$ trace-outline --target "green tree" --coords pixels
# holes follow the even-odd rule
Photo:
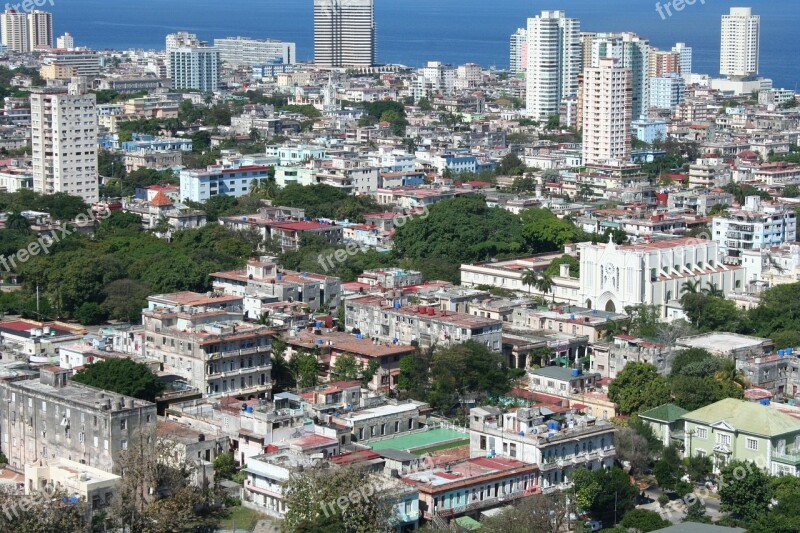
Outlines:
[[[580,274],[580,262],[573,256],[566,254],[554,260],[553,260],[545,271],[546,274],[552,277],[560,276],[560,269],[561,265],[569,265],[569,276],[575,278],[579,278]]]
[[[693,455],[684,459],[687,474],[688,474],[693,482],[703,482],[710,476],[713,470],[713,466],[711,458],[708,456]]]
[[[503,175],[520,176],[524,174],[526,170],[526,167],[522,160],[513,152],[510,152],[499,161],[495,170],[498,175]]]
[[[337,355],[336,361],[331,369],[331,379],[336,380],[349,381],[358,379],[361,372],[360,366],[353,355],[348,353]]]
[[[521,281],[523,285],[528,287],[529,293],[534,286],[538,288],[539,282],[539,274],[535,269],[528,268],[523,271],[523,275]]]
[[[224,479],[228,480],[232,479],[237,472],[236,463],[232,452],[227,451],[219,454],[213,462],[214,473],[215,479]]]
[[[645,363],[629,362],[609,386],[609,399],[617,404],[621,412],[631,414],[650,409],[669,402],[670,398],[669,388],[665,379],[658,374],[655,366]]]
[[[534,208],[525,210],[521,213],[522,229],[522,235],[525,240],[527,250],[534,253],[551,251],[555,251],[562,248],[565,244],[589,240],[584,232],[572,223],[559,218],[547,209]]]
[[[634,529],[642,533],[646,533],[670,526],[672,522],[662,519],[658,512],[642,509],[633,509],[625,514],[620,524],[623,528]]]
[[[753,463],[734,460],[720,470],[719,491],[721,503],[720,509],[724,512],[729,512],[736,518],[747,521],[757,520],[766,514],[773,494],[769,476],[760,469]]]
[[[681,461],[677,447],[671,445],[663,450],[661,459],[655,463],[654,474],[660,488],[668,490],[675,490],[680,480],[684,473],[684,466]]]
[[[107,315],[101,307],[96,302],[84,302],[75,312],[74,317],[81,325],[94,325],[102,323],[107,319]]]
[[[126,358],[112,358],[87,365],[80,371],[75,374],[72,379],[77,382],[144,400],[154,402],[156,398],[164,389],[164,385],[145,363],[138,363]]]
[[[706,508],[702,501],[698,498],[694,498],[691,504],[687,505],[687,515],[684,520],[684,522],[709,523],[712,521],[706,512]]]
[[[298,388],[308,388],[316,386],[319,382],[319,377],[320,367],[315,354],[305,353],[295,353],[289,362],[289,365]]]

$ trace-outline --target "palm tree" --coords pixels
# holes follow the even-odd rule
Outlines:
[[[624,329],[621,323],[617,321],[609,321],[602,329],[602,337],[606,340],[612,340],[616,336],[624,333]]]
[[[536,285],[539,290],[545,294],[552,293],[552,300],[554,304],[555,298],[553,288],[553,284],[552,277],[546,273],[542,273]]]
[[[522,283],[523,285],[528,287],[530,295],[532,286],[538,288],[539,282],[540,280],[539,273],[534,270],[529,268],[523,272]]]
[[[716,283],[710,282],[707,287],[702,289],[702,293],[710,297],[719,298],[724,298],[724,292],[720,289]]]
[[[749,385],[749,383],[742,371],[736,368],[736,364],[734,360],[726,360],[721,368],[715,373],[714,377],[717,381],[730,383],[741,389],[746,389]]]
[[[700,287],[700,281],[695,279],[690,279],[683,283],[680,291],[681,295],[694,294],[698,294]]]

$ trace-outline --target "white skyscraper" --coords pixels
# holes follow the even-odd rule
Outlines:
[[[241,37],[214,39],[214,47],[220,51],[221,61],[230,65],[249,66],[280,62],[284,64],[294,64],[296,60],[296,47],[294,43],[268,39],[264,40]]]
[[[545,119],[558,114],[561,100],[577,93],[577,79],[580,72],[581,64],[580,24],[578,19],[566,18],[564,11],[543,11],[538,17],[528,19],[527,35],[528,53],[526,113],[535,119]]]
[[[18,13],[15,9],[10,9],[2,14],[2,44],[10,51],[23,53],[30,52],[30,39],[28,21],[28,17],[26,13]]]
[[[53,48],[53,29],[52,14],[44,11],[34,10],[28,16],[28,21],[30,44],[32,50],[43,49],[49,49]]]
[[[333,67],[354,66],[372,66],[376,63],[375,40],[374,0],[314,0],[314,62],[321,66]]]
[[[172,89],[181,90],[196,90],[204,92],[214,92],[219,89],[221,62],[219,50],[212,47],[198,46],[196,47],[181,47],[171,50],[168,55],[170,69],[169,74]]]
[[[519,74],[524,73],[527,69],[527,30],[524,28],[520,28],[510,36],[510,72],[513,74]]]
[[[650,97],[649,93],[650,61],[652,49],[648,40],[628,31],[622,33],[597,33],[592,38],[591,46],[586,45],[586,49],[591,54],[590,58],[584,60],[585,67],[598,67],[602,58],[614,58],[620,61],[620,66],[630,69],[632,88],[632,115],[634,119],[646,118]]]
[[[175,32],[177,33],[167,34],[165,41],[165,62],[167,66],[167,72],[171,72],[170,63],[171,52],[179,48],[188,47],[193,47],[208,46],[207,42],[202,41],[197,38],[196,34],[185,32]]]
[[[583,164],[605,163],[609,161],[629,161],[631,152],[631,126],[632,100],[631,96],[632,78],[630,69],[623,67],[618,59],[610,58],[601,58],[597,66],[584,69],[582,89],[583,151]]]
[[[687,75],[692,73],[693,63],[693,49],[685,45],[685,43],[678,43],[672,48],[672,52],[677,54],[680,68],[680,73],[683,75]]]
[[[61,192],[80,197],[87,202],[98,202],[97,121],[95,94],[84,94],[78,83],[72,83],[69,89],[34,88],[30,97],[31,107],[32,155],[34,190],[46,194]]]
[[[720,60],[720,74],[733,79],[746,79],[751,78],[758,74],[759,66],[760,16],[752,14],[752,8],[730,8],[730,15],[722,15],[722,22]]]

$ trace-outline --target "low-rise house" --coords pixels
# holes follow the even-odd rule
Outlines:
[[[655,436],[659,439],[665,448],[683,439],[684,435],[683,431],[685,423],[681,417],[689,411],[674,404],[668,403],[643,412],[638,413],[639,418],[651,427]]]
[[[596,373],[583,373],[581,369],[555,366],[548,366],[536,369],[529,370],[529,387],[532,391],[555,395],[567,398],[571,394],[577,394],[589,390],[593,390],[601,376]]]
[[[367,442],[371,440],[416,430],[420,428],[420,410],[428,406],[424,403],[410,400],[405,403],[387,403],[383,405],[348,412],[330,418],[331,422],[349,429],[352,442]]]

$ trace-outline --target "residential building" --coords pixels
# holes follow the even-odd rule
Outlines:
[[[672,52],[678,54],[679,62],[679,72],[683,75],[689,76],[693,71],[693,51],[692,47],[688,47],[685,43],[678,43],[672,48]]]
[[[145,332],[145,356],[160,361],[165,370],[179,376],[191,386],[203,392],[204,396],[230,395],[248,397],[268,397],[271,389],[271,329],[242,322],[242,297],[215,295],[207,296],[188,292],[148,297],[149,306],[142,315]]]
[[[401,478],[403,482],[416,488],[419,492],[419,511],[427,521],[447,521],[454,518],[454,528],[459,517],[495,507],[502,506],[521,498],[542,493],[539,484],[539,469],[537,465],[506,457],[484,456],[424,469],[405,475]]]
[[[800,358],[794,355],[794,348],[786,348],[771,354],[751,357],[743,361],[737,361],[737,367],[744,375],[752,389],[758,389],[768,392],[772,398],[796,400],[800,394]]]
[[[177,90],[195,90],[203,92],[214,92],[219,89],[221,68],[220,51],[212,47],[180,47],[169,51],[169,76],[171,80],[171,88]]]
[[[42,62],[43,66],[40,72],[45,79],[69,79],[76,76],[80,77],[91,78],[99,76],[101,63],[101,56],[97,52],[85,49],[59,50],[54,49],[47,53],[42,58]]]
[[[23,12],[18,12],[14,9],[7,9],[2,15],[1,19],[2,25],[2,44],[7,50],[15,52],[24,53],[31,51],[28,18],[27,14]]]
[[[334,424],[348,428],[351,435],[351,442],[368,443],[370,440],[414,431],[420,428],[420,410],[429,406],[425,403],[409,400],[403,403],[389,403],[360,410],[354,410],[331,417],[330,422]]]
[[[582,114],[583,152],[583,161],[584,165],[619,161],[626,162],[630,160],[631,140],[631,69],[622,67],[618,61],[612,58],[602,58],[596,67],[591,67],[584,70],[582,89],[583,110]]]
[[[269,167],[256,165],[246,166],[235,166],[227,167],[220,165],[206,167],[208,169],[185,169],[180,172],[180,199],[202,203],[214,196],[221,195],[225,196],[240,197],[248,194],[250,185],[253,180],[260,180],[269,178]]]
[[[653,365],[661,372],[668,372],[669,357],[673,350],[662,344],[645,339],[629,335],[620,334],[614,336],[610,342],[597,342],[591,345],[590,369],[599,373],[602,378],[615,379],[628,363],[635,362],[641,362]],[[667,303],[670,309],[676,302]]]
[[[652,50],[649,41],[633,33],[624,32],[622,33],[599,33],[592,36],[590,49],[591,53],[590,61],[585,59],[585,69],[599,67],[602,59],[607,58],[617,59],[619,67],[629,69],[630,73],[631,109],[632,119],[647,118],[649,99],[650,56]]]
[[[424,97],[429,99],[438,94],[448,95],[453,93],[455,86],[456,70],[452,65],[443,63],[436,61],[429,61],[425,67],[418,69],[416,77],[413,80],[413,92],[414,100],[417,101]]]
[[[745,80],[753,78],[759,71],[760,35],[760,16],[753,15],[752,8],[742,7],[731,7],[728,15],[722,15],[722,22],[720,56],[720,74],[736,80]]]
[[[76,498],[86,502],[88,520],[95,513],[102,511],[108,507],[117,493],[122,477],[100,468],[97,468],[61,457],[47,460],[43,463],[26,464],[24,470],[26,495],[31,496],[37,493],[46,494],[47,487],[63,492],[67,498]]]
[[[380,296],[366,296],[350,299],[345,302],[345,330],[384,342],[404,344],[415,344],[423,348],[428,348],[434,345],[445,346],[462,343],[470,340],[484,344],[492,351],[499,352],[501,347],[502,321],[477,317],[463,313],[443,311],[427,306],[403,306],[397,301]]]
[[[568,18],[563,11],[543,11],[539,16],[528,19],[527,33],[528,53],[526,105],[526,114],[535,119],[546,120],[551,116],[559,114],[559,107],[562,100],[577,93],[581,61],[580,26],[578,19]]]
[[[60,89],[31,89],[31,125],[34,190],[44,194],[61,192],[80,197],[89,204],[99,200],[98,173],[96,98],[94,94],[86,94],[74,82],[67,91]]]
[[[65,32],[62,36],[59,36],[56,40],[56,48],[69,50],[75,48],[74,38],[69,32]]]
[[[38,10],[33,10],[28,15],[28,32],[30,40],[30,46],[31,50],[40,50],[53,48],[53,28],[52,13]]]
[[[535,406],[505,413],[494,407],[479,407],[470,409],[470,457],[507,458],[538,466],[539,474],[538,484],[546,494],[569,486],[575,469],[583,467],[593,470],[600,468],[611,468],[617,453],[614,444],[615,425],[607,421],[584,415],[576,415],[569,409],[556,419],[553,411],[546,407]]]
[[[727,216],[717,216],[713,218],[712,237],[719,247],[720,253],[732,262],[740,263],[742,252],[747,250],[771,248],[789,242],[795,242],[797,231],[797,214],[795,210],[783,204],[769,204],[765,202],[758,196],[751,196],[746,198],[744,206],[740,209],[729,209]]]
[[[685,423],[681,417],[689,411],[674,404],[668,403],[646,411],[638,413],[638,417],[652,428],[654,436],[661,442],[662,446],[667,447],[674,444],[678,444],[683,440],[685,436],[683,432]]]
[[[629,306],[644,304],[658,306],[662,315],[666,317],[666,307],[669,302],[680,298],[682,285],[688,280],[698,281],[703,286],[714,284],[724,292],[742,291],[745,269],[723,264],[719,261],[718,246],[715,241],[680,238],[617,247],[612,241],[605,244],[582,243],[578,245],[581,265],[580,287],[578,291],[578,302],[590,308],[615,312]]]
[[[242,37],[214,39],[214,47],[220,51],[220,60],[231,66],[249,66],[273,64],[279,63],[287,65],[296,63],[296,47],[295,43],[269,39],[255,39]]]
[[[208,46],[207,42],[199,40],[196,34],[181,31],[179,32],[168,34],[165,39],[165,59],[167,76],[169,76],[171,71],[170,63],[171,59],[171,52],[179,48],[188,47],[201,47]]]
[[[673,113],[678,105],[684,100],[685,84],[683,78],[677,74],[673,74],[667,76],[650,78],[650,95],[649,108],[653,108],[661,110],[668,110]]]
[[[527,70],[528,57],[527,28],[519,28],[510,36],[510,72],[515,75],[524,74]]]
[[[597,373],[584,373],[581,369],[555,366],[546,366],[541,368],[533,369],[528,372],[529,390],[567,398],[572,394],[577,394],[594,388],[598,385],[601,375]]]
[[[649,144],[658,141],[664,141],[667,137],[667,131],[668,121],[649,119],[644,120],[637,120],[632,122],[632,134],[639,140]]]
[[[756,466],[774,476],[790,475],[800,477],[800,421],[770,406],[767,399],[764,404],[728,398],[683,415],[686,456],[706,456],[711,457],[715,473],[734,460],[755,462]]]
[[[712,332],[676,339],[676,345],[678,349],[697,348],[706,350],[717,356],[740,361],[744,361],[753,357],[762,357],[773,352],[774,344],[770,339],[725,332]]]
[[[370,67],[376,63],[374,5],[374,0],[314,0],[314,64],[326,67]]]
[[[7,408],[0,410],[0,431],[9,468],[22,473],[26,465],[61,458],[87,465],[108,472],[120,473],[119,454],[126,449],[131,439],[142,433],[154,432],[156,422],[156,404],[73,382],[67,379],[72,371],[56,367],[45,367],[40,369],[39,379],[5,379],[0,382],[0,396]]]
[[[263,314],[270,315],[269,310],[264,308],[264,296],[268,296],[272,302],[284,301],[302,303],[312,312],[317,312],[323,307],[333,311],[339,308],[341,285],[339,278],[319,274],[286,270],[279,266],[275,257],[263,256],[256,260],[249,260],[245,269],[210,273],[214,289],[222,291],[226,294],[244,298],[244,307],[247,318],[256,319]]]

